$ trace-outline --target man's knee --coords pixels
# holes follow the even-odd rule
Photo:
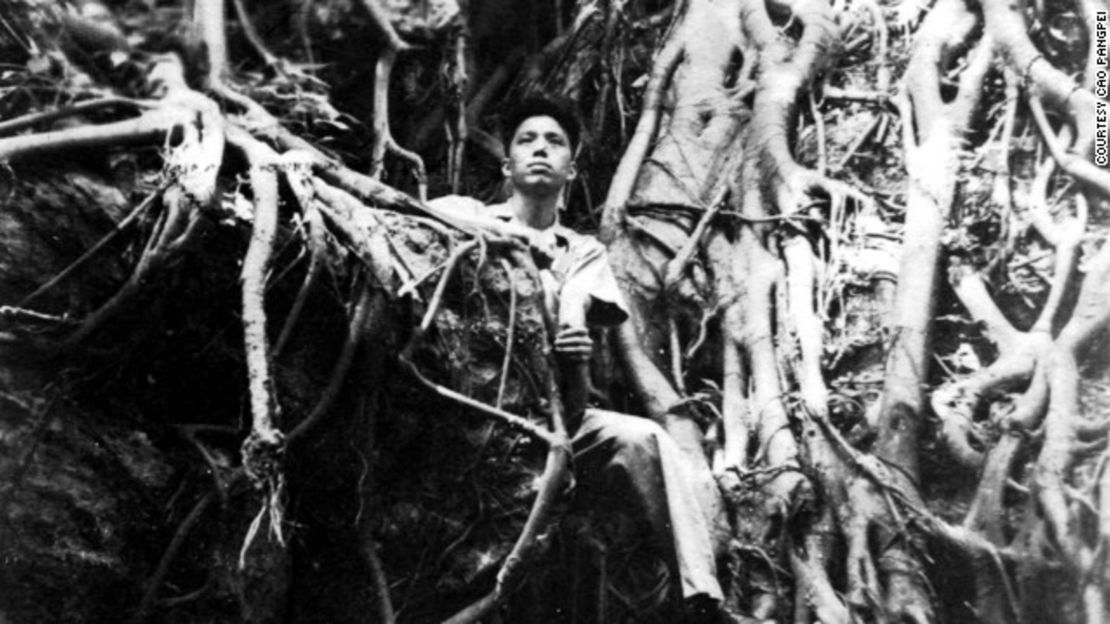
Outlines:
[[[664,429],[649,419],[606,411],[604,425],[602,429],[604,437],[609,438],[616,459],[625,460],[632,465],[646,461],[658,462],[661,442],[667,435]]]

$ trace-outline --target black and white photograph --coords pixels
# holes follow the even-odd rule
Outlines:
[[[1106,624],[1110,610],[1110,0],[0,0],[0,624]]]

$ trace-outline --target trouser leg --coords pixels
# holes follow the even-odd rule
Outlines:
[[[715,563],[708,522],[697,501],[681,452],[667,433],[652,421],[619,413],[589,409],[573,441],[575,474],[585,494],[593,501],[630,507],[629,511],[643,513],[677,569],[684,598],[704,593],[720,601],[722,593],[716,577]]]

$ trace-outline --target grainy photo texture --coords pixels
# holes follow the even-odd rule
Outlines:
[[[1097,623],[1110,621],[1110,123],[1110,2],[1101,0],[0,0],[0,623],[761,624]]]

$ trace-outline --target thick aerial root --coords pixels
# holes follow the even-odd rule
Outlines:
[[[1060,224],[1054,223],[1045,200],[1047,181],[1053,169],[1051,160],[1039,168],[1032,190],[1034,205],[1031,210],[1030,223],[1045,240],[1056,247],[1055,267],[1048,296],[1035,323],[1028,332],[1020,332],[1010,324],[986,290],[982,277],[966,265],[956,262],[949,272],[949,278],[958,297],[973,318],[984,325],[988,335],[997,345],[1000,355],[991,365],[957,381],[951,382],[933,392],[931,399],[933,409],[941,422],[941,438],[954,458],[968,469],[978,469],[983,459],[983,451],[970,445],[974,432],[974,416],[982,399],[990,393],[1026,381],[1032,376],[1037,363],[1043,355],[1049,352],[1053,322],[1073,278],[1078,249],[1087,219],[1085,200],[1077,196],[1078,215]]]
[[[252,232],[241,275],[244,335],[251,415],[251,429],[242,446],[243,468],[256,487],[265,491],[267,500],[263,508],[269,518],[268,524],[280,543],[285,543],[282,532],[284,485],[283,457],[285,444],[284,436],[279,427],[280,416],[272,382],[264,300],[265,280],[277,235],[278,215],[278,171],[281,160],[277,153],[242,130],[234,129],[229,134],[229,141],[245,155],[250,166],[249,173],[255,208]],[[253,533],[245,541],[244,552],[248,551]]]
[[[442,303],[447,284],[464,257],[479,246],[477,241],[471,241],[462,245],[453,252],[446,265],[420,325],[414,328],[412,337],[398,357],[399,361],[417,380],[440,396],[454,401],[481,413],[500,419],[509,426],[525,433],[552,446],[565,446],[569,444],[565,438],[542,428],[525,418],[486,404],[438,384],[427,378],[411,360],[412,353],[424,335],[431,327]]]
[[[141,111],[156,108],[156,103],[151,101],[116,97],[107,97],[84,101],[57,110],[40,112],[0,122],[0,136],[6,136],[37,125],[49,123],[69,117],[83,115],[87,113],[114,108],[134,109]]]
[[[933,597],[928,585],[915,538],[910,535],[906,520],[887,484],[902,482],[903,486],[893,486],[903,492],[907,491],[905,479],[898,479],[890,471],[884,471],[885,478],[879,482],[871,475],[853,478],[847,489],[847,504],[838,505],[840,521],[848,541],[848,600],[855,612],[892,620],[925,624],[934,621],[932,602]],[[876,553],[872,553],[871,544],[878,544]]]
[[[28,157],[61,151],[123,145],[159,144],[176,127],[189,121],[189,112],[169,107],[160,107],[134,118],[116,122],[78,127],[17,136],[0,139],[0,162],[7,162],[15,158]]]
[[[919,473],[918,447],[924,401],[923,387],[929,360],[937,286],[936,274],[944,225],[953,202],[957,172],[954,165],[937,172],[937,163],[954,163],[958,143],[978,104],[982,81],[991,62],[990,40],[984,37],[970,54],[968,68],[960,75],[958,94],[946,103],[941,96],[939,69],[972,34],[977,19],[957,0],[943,0],[926,16],[906,74],[907,102],[903,106],[903,129],[909,185],[903,250],[894,321],[897,330],[888,352],[876,454],[904,470],[915,480]]]
[[[819,520],[812,526],[806,529],[802,544],[792,546],[790,552],[791,568],[794,574],[796,587],[793,624],[808,624],[815,619],[825,624],[847,624],[852,621],[850,611],[832,585],[826,569],[834,546],[834,520],[829,506],[825,505]]]
[[[798,235],[786,239],[782,248],[787,270],[786,281],[787,285],[789,313],[801,352],[801,360],[796,372],[804,406],[812,413],[821,414],[827,413],[828,392],[821,369],[822,343],[822,323],[817,314],[814,297],[816,285],[816,259],[809,241]]]
[[[724,329],[727,339],[723,347],[722,384],[722,405],[721,409],[724,440],[724,447],[720,462],[714,466],[714,473],[720,475],[730,467],[742,467],[748,465],[749,459],[748,454],[749,442],[754,429],[747,390],[748,378],[744,366],[744,360],[740,345],[737,340],[741,333],[741,312],[739,306],[733,305],[725,313]]]
[[[682,57],[684,48],[683,35],[681,29],[669,38],[654,60],[651,74],[645,92],[641,114],[633,135],[612,178],[607,195],[600,234],[603,242],[611,242],[621,230],[626,214],[626,205],[631,195],[640,169],[656,136],[661,118],[664,92]]]

